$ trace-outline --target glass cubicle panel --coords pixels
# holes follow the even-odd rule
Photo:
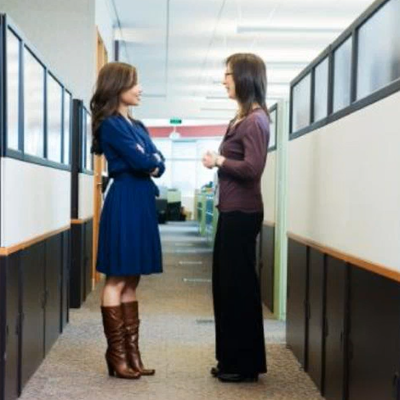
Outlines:
[[[62,133],[62,88],[58,82],[49,73],[47,76],[47,157],[49,160],[61,163]]]
[[[363,98],[377,90],[400,78],[400,31],[399,27],[400,5],[400,0],[393,0],[388,2],[374,14],[359,28],[358,37],[357,92],[357,99]]]
[[[24,51],[24,153],[40,157],[44,157],[44,72],[44,68],[28,49],[25,46]]]
[[[71,132],[72,127],[71,122],[72,99],[71,94],[64,90],[64,129],[63,144],[64,142],[63,151],[63,164],[70,164],[70,154]]]
[[[352,36],[336,49],[333,56],[334,58],[334,71],[333,94],[333,112],[338,111],[351,104],[351,71],[352,49]]]
[[[293,91],[292,95],[293,99],[292,106],[292,133],[303,128],[307,127],[310,123],[311,91],[311,76],[312,75],[308,74],[300,81],[293,87]]]
[[[6,79],[7,83],[7,147],[14,150],[20,150],[19,136],[20,126],[19,98],[20,78],[20,41],[9,28],[7,35],[7,75]]]
[[[276,146],[277,126],[277,109],[274,109],[274,110],[270,112],[270,127],[269,125],[270,131],[270,135],[268,148],[272,148]]]
[[[86,169],[89,170],[93,170],[93,156],[91,152],[92,138],[92,133],[91,135],[92,130],[91,123],[91,117],[87,112],[86,121]]]
[[[325,58],[315,69],[314,76],[314,122],[320,120],[324,118],[328,115],[328,95],[329,73],[329,59]]]

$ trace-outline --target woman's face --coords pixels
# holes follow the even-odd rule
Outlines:
[[[227,91],[228,97],[231,99],[236,99],[235,85],[233,77],[233,73],[230,65],[227,65],[226,70],[224,76],[223,82],[222,82],[225,87]]]
[[[124,105],[129,106],[137,106],[140,104],[141,100],[142,89],[140,85],[136,83],[136,85],[122,93],[120,96],[120,100]]]

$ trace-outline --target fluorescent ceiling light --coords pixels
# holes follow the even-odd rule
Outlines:
[[[229,112],[233,112],[237,110],[237,108],[215,108],[207,107],[204,107],[200,108],[200,111],[220,111]]]
[[[145,98],[165,98],[167,97],[166,94],[161,94],[153,93],[155,94],[149,93],[143,93],[141,96]]]
[[[287,26],[253,26],[237,26],[237,34],[246,33],[279,33],[312,34],[320,33],[327,34],[337,34],[343,31],[343,28],[333,27],[320,27],[316,26],[312,27],[308,27],[302,26],[303,27]]]

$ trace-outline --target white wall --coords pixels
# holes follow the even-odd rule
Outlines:
[[[44,61],[68,87],[72,92],[74,97],[83,99],[88,106],[95,79],[96,32],[95,27],[95,0],[70,0],[66,1],[56,0],[0,0],[0,12],[6,12],[22,31],[28,41],[38,50]]]
[[[88,175],[80,173],[78,181],[79,187],[79,212],[78,219],[85,219],[93,217],[94,211],[94,175]]]
[[[2,184],[1,197],[1,247],[9,247],[65,227],[70,226],[71,204],[71,172],[51,168],[23,162],[18,160],[7,158],[1,158],[1,180]]]
[[[398,121],[400,92],[391,96],[309,134],[290,142],[289,147],[289,186],[288,231],[321,244],[370,262],[382,265],[390,269],[400,271],[400,134]]]

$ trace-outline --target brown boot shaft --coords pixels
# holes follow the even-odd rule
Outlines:
[[[133,369],[139,371],[141,375],[154,375],[155,371],[154,369],[146,369],[143,365],[139,348],[139,328],[140,322],[139,318],[138,301],[123,303],[121,305],[125,327],[125,340],[128,358],[129,362]]]
[[[128,379],[136,379],[140,377],[140,373],[138,371],[134,371],[130,366],[127,357],[125,343],[125,329],[122,317],[122,311],[120,306],[113,306],[111,307],[101,307],[104,331],[108,343],[108,347],[106,353],[106,359],[110,376],[116,374],[118,377]]]

